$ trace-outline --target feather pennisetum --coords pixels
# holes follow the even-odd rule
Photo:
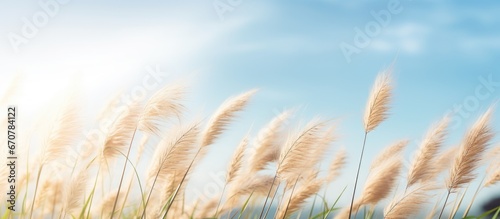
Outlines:
[[[397,196],[388,204],[384,210],[384,218],[391,219],[402,219],[409,218],[418,213],[421,209],[423,204],[429,201],[430,198],[427,192],[434,187],[430,184],[423,184],[399,196]]]
[[[491,162],[486,171],[487,175],[485,179],[484,187],[489,187],[496,184],[500,181],[500,148],[498,145],[496,148],[492,149],[490,154],[489,157],[491,157],[490,162]]]
[[[237,183],[233,183],[230,188],[228,192],[228,196],[227,200],[224,204],[223,208],[218,213],[223,213],[228,210],[236,206],[242,197],[252,195],[252,197],[263,196],[267,195],[269,190],[276,189],[277,183],[274,179],[274,176],[266,175],[253,175],[249,176],[239,176],[237,179]]]
[[[432,172],[432,168],[435,166],[431,164],[440,150],[447,135],[447,129],[449,121],[448,117],[446,117],[431,128],[425,137],[420,146],[410,166],[408,176],[408,180],[407,186],[410,186],[418,182],[418,181],[427,179]]]
[[[373,170],[381,166],[386,162],[392,158],[400,155],[409,142],[408,140],[401,140],[387,147],[380,153],[375,157],[371,164],[370,169],[371,170]]]
[[[165,119],[174,116],[180,117],[179,116],[184,108],[180,102],[183,98],[185,93],[184,87],[179,85],[171,85],[163,88],[158,91],[151,96],[144,107],[144,109],[140,116],[138,127],[138,129],[149,134],[159,134],[159,127],[160,119]]]
[[[323,184],[323,181],[316,178],[317,173],[310,176],[306,178],[299,188],[292,192],[291,197],[286,199],[289,201],[283,201],[281,205],[278,210],[276,218],[288,218],[292,214],[302,208],[306,202],[306,200],[318,192],[321,188]]]
[[[367,204],[376,205],[380,201],[386,198],[391,192],[395,186],[401,170],[402,164],[401,158],[397,156],[387,158],[387,161],[380,163],[380,165],[375,167],[370,174],[367,179],[365,185],[364,190],[360,198],[352,202],[352,213],[357,212],[361,206]],[[343,219],[348,218],[351,214],[351,208],[346,207],[334,218],[339,219]]]
[[[99,208],[101,213],[100,216],[103,218],[109,218],[111,215],[114,203],[117,197],[118,192],[115,190],[105,195],[100,204]],[[120,200],[117,202],[122,202],[124,197],[123,194],[123,192],[120,192],[120,196],[119,194],[118,196]]]
[[[493,108],[490,108],[481,116],[469,130],[462,141],[458,154],[454,161],[450,174],[446,181],[447,188],[450,192],[454,192],[474,179],[476,175],[474,172],[481,160],[482,154],[487,148],[494,135],[490,125]]]
[[[121,108],[121,112],[115,121],[107,134],[101,147],[101,161],[107,164],[109,160],[121,156],[126,153],[126,151],[130,145],[131,140],[133,137],[137,124],[140,111],[140,106],[136,103],[132,103],[131,105]]]
[[[281,150],[278,163],[277,174],[282,180],[292,183],[301,173],[309,171],[315,164],[309,161],[316,159],[311,151],[315,150],[316,143],[320,141],[323,136],[323,128],[325,127],[326,123],[317,119],[314,119],[306,125],[303,129],[291,134],[287,139]]]
[[[212,144],[216,139],[224,130],[228,124],[232,121],[236,113],[244,109],[248,103],[250,99],[258,90],[251,90],[238,96],[230,98],[223,103],[216,111],[215,113],[210,119],[205,129],[202,133],[201,148]]]
[[[248,136],[247,136],[241,141],[232,157],[227,169],[226,178],[226,184],[228,184],[235,180],[236,176],[240,173],[243,165],[243,161],[245,150],[248,144]]]
[[[64,198],[64,209],[65,213],[70,215],[80,209],[83,204],[82,200],[84,200],[84,196],[87,185],[88,176],[86,170],[80,170],[77,175],[72,178],[65,189]]]
[[[149,182],[158,178],[162,179],[183,171],[189,166],[195,152],[195,148],[199,131],[199,123],[193,123],[193,124],[178,128],[175,128],[173,134],[167,134],[159,143],[154,153],[150,167],[149,167],[147,176]]]
[[[372,204],[374,205],[389,195],[397,182],[397,180],[401,171],[402,163],[402,159],[398,157],[392,157],[375,169],[370,175],[367,179],[361,198],[363,204]]]
[[[281,130],[283,125],[291,115],[291,111],[285,111],[280,114],[271,120],[259,133],[257,139],[253,148],[253,153],[251,154],[250,161],[249,170],[251,174],[253,174],[265,168],[267,164],[274,161],[278,159],[279,153],[279,141],[282,136]]]
[[[392,85],[391,78],[392,66],[384,72],[380,73],[377,77],[374,85],[370,93],[370,96],[365,110],[364,119],[364,124],[365,132],[369,132],[373,130],[382,122],[388,117],[389,106],[391,99]]]
[[[69,146],[73,144],[80,133],[81,122],[79,114],[79,109],[76,103],[70,101],[65,104],[62,110],[58,115],[57,113],[57,119],[51,123],[51,128],[48,129],[49,132],[42,147],[40,157],[40,165],[42,166],[50,162],[55,161],[61,158],[64,158],[68,150]]]
[[[348,206],[343,208],[342,209],[334,218],[335,219],[348,219],[350,214],[350,207]],[[352,212],[357,212],[362,205],[362,204],[359,199],[352,204]]]
[[[329,167],[328,175],[327,176],[326,180],[328,183],[333,181],[334,180],[339,176],[340,176],[341,170],[343,169],[347,162],[347,153],[345,149],[344,148],[340,150],[339,150],[335,156]]]
[[[214,216],[214,212],[218,204],[219,200],[219,196],[217,195],[216,195],[201,205],[200,208],[199,213],[197,210],[198,217],[196,218],[210,218]]]

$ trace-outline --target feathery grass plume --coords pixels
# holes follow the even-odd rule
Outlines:
[[[236,183],[231,184],[230,188],[228,191],[228,196],[227,200],[224,204],[222,209],[219,213],[223,213],[236,206],[242,197],[252,195],[252,197],[261,196],[266,196],[269,190],[276,189],[278,183],[274,180],[274,176],[266,175],[249,175],[247,176],[238,176],[236,182]]]
[[[375,82],[370,94],[365,111],[363,122],[364,122],[364,128],[365,130],[363,143],[358,164],[354,186],[354,187],[351,199],[349,214],[348,218],[351,218],[352,210],[354,203],[358,181],[365,148],[368,133],[375,129],[379,124],[385,120],[388,116],[389,105],[392,98],[392,81],[391,76],[393,68],[392,66],[386,70],[378,75]]]
[[[489,108],[476,122],[467,133],[461,144],[458,155],[455,160],[451,171],[449,177],[446,182],[447,187],[450,192],[454,192],[474,179],[476,175],[474,172],[481,160],[482,154],[487,148],[494,135],[494,134],[490,125],[493,108]]]
[[[210,218],[214,217],[214,212],[215,212],[219,202],[219,196],[221,195],[216,195],[204,203],[199,209],[201,209],[197,213],[198,216],[195,218]]]
[[[234,181],[237,176],[243,173],[241,173],[241,172],[245,150],[248,144],[248,136],[245,136],[241,142],[240,143],[232,157],[227,169],[226,176],[226,181],[223,188],[222,193],[219,198],[219,202],[216,206],[215,211],[215,216],[217,216],[217,212],[220,204],[223,198],[224,193],[227,186],[229,184]]]
[[[79,114],[79,107],[73,100],[69,100],[63,107],[61,112],[57,114],[57,118],[54,122],[50,123],[50,128],[46,130],[49,132],[45,139],[44,143],[41,150],[40,158],[40,165],[42,166],[48,163],[65,157],[67,153],[68,149],[75,141],[79,135],[81,128],[81,120]]]
[[[428,202],[431,199],[427,193],[431,188],[432,190],[434,186],[430,184],[422,184],[406,193],[394,198],[387,206],[384,210],[384,218],[389,219],[404,219],[409,218],[413,215],[417,214],[421,209],[422,205]]]
[[[272,162],[277,160],[279,156],[279,140],[281,139],[282,135],[281,131],[282,127],[292,114],[292,111],[285,111],[280,114],[271,120],[259,133],[250,160],[249,170],[252,175],[259,171],[264,169],[268,163]]]
[[[486,150],[494,136],[490,123],[493,110],[491,106],[474,124],[468,131],[461,143],[460,148],[454,162],[448,178],[446,180],[447,193],[446,198],[439,216],[441,218],[446,206],[450,194],[456,192],[465,185],[471,182],[476,176],[475,169],[478,167],[484,152]]]
[[[443,144],[444,141],[447,135],[447,130],[450,118],[446,117],[431,128],[428,132],[421,144],[413,160],[409,170],[407,182],[407,187],[408,187],[420,181],[428,178],[433,172],[431,169],[435,168],[432,162],[435,158]]]
[[[388,116],[389,105],[392,97],[392,81],[391,77],[392,71],[392,65],[391,67],[377,76],[375,83],[371,91],[369,99],[366,108],[364,116],[364,128],[367,133],[375,129],[379,124],[385,120]]]
[[[61,179],[52,179],[50,188],[45,194],[41,193],[48,197],[44,200],[48,203],[46,203],[46,209],[45,213],[48,214],[52,215],[56,214],[56,209],[62,202],[61,198],[62,194],[62,188],[64,188],[63,180]]]
[[[364,190],[361,197],[362,204],[369,204],[376,205],[380,201],[388,196],[394,188],[400,174],[402,165],[402,161],[401,157],[397,156],[395,157],[387,158],[388,160],[380,165],[374,169],[367,179],[365,185]]]
[[[329,171],[326,179],[327,183],[329,183],[336,179],[341,173],[341,171],[345,166],[347,162],[347,152],[343,147],[342,149],[338,151],[329,167]]]
[[[88,177],[86,170],[80,170],[77,175],[73,176],[69,183],[66,186],[64,194],[64,210],[65,214],[69,214],[71,215],[81,208],[84,201],[84,196],[87,185],[87,181]]]
[[[384,150],[376,156],[372,162],[370,167],[370,171],[372,171],[381,166],[390,159],[397,156],[401,155],[402,152],[409,142],[408,140],[402,140],[395,143],[388,147],[384,148]]]
[[[243,165],[243,161],[245,150],[248,144],[248,136],[246,136],[240,143],[235,152],[228,166],[226,177],[226,184],[228,184],[232,182],[241,171],[242,165]]]
[[[199,131],[199,124],[197,122],[187,126],[173,129],[174,134],[167,134],[161,141],[157,147],[153,156],[153,158],[147,173],[147,184],[151,187],[146,199],[146,203],[144,208],[143,215],[145,214],[147,206],[158,180],[168,182],[168,180],[173,180],[172,193],[179,187],[178,191],[182,191],[184,187],[182,187],[183,175],[179,173],[185,173],[194,158],[195,148],[198,139]],[[165,195],[167,199],[170,198],[170,194]],[[175,197],[171,199],[175,202]]]
[[[487,170],[487,176],[484,185],[484,187],[488,187],[497,184],[499,181],[500,183],[500,154],[497,154],[497,155],[496,159],[492,160]],[[500,148],[499,146],[497,149]]]
[[[143,153],[146,148],[147,143],[148,143],[151,136],[149,134],[145,134],[142,138],[137,151],[136,160],[136,164],[138,164],[140,159],[141,158]]]
[[[202,134],[201,148],[212,144],[216,139],[224,130],[228,124],[232,121],[235,116],[236,112],[243,110],[248,103],[250,99],[258,90],[254,89],[244,93],[235,97],[230,98],[223,103],[217,110],[208,122],[206,127]]]
[[[115,190],[105,195],[100,204],[99,208],[98,208],[100,213],[101,211],[100,217],[103,218],[109,218],[111,215],[114,203],[117,197],[118,192]],[[119,192],[122,193],[118,196],[120,200],[119,201],[119,202],[123,201],[124,195],[123,197],[123,192]]]
[[[349,218],[351,214],[357,212],[360,207],[367,204],[376,205],[380,201],[386,198],[390,194],[394,187],[400,174],[401,169],[402,165],[402,159],[398,156],[394,156],[390,157],[386,157],[386,161],[381,163],[372,170],[369,176],[366,181],[363,193],[359,199],[355,201],[353,201],[350,208],[346,208],[339,213],[335,218]]]
[[[335,126],[330,126],[325,129],[318,140],[317,141],[316,145],[312,151],[310,153],[312,154],[312,158],[307,165],[308,165],[312,168],[323,160],[325,156],[328,152],[332,144],[336,139],[336,135],[334,135],[336,128]]]
[[[316,159],[316,153],[312,153],[317,145],[322,139],[324,132],[321,131],[325,128],[326,124],[325,122],[318,119],[312,119],[303,129],[289,135],[281,150],[279,160],[278,167],[276,172],[278,177],[282,180],[292,183],[301,173],[309,171],[316,163],[311,162]]]
[[[458,153],[459,148],[460,147],[456,146],[455,147],[451,147],[442,152],[436,157],[432,163],[433,167],[429,170],[430,172],[427,177],[427,178],[422,181],[428,181],[433,180],[440,174],[444,171],[450,169],[454,159]]]
[[[306,202],[306,200],[315,194],[320,190],[322,186],[324,181],[317,179],[317,172],[307,177],[302,184],[297,190],[292,192],[291,196],[287,201],[283,201],[281,205],[278,210],[276,218],[287,218],[295,212],[299,210],[303,207]]]
[[[45,178],[41,181],[40,188],[40,195],[38,195],[35,201],[35,205],[34,205],[37,209],[41,207],[43,208],[45,203],[50,196],[50,192],[52,191],[53,183],[54,180],[53,179],[48,177],[43,177]]]
[[[161,119],[168,118],[172,116],[179,116],[184,108],[180,102],[183,98],[185,94],[185,90],[183,86],[175,85],[171,85],[163,88],[153,94],[144,107],[144,110],[141,115],[139,120],[138,129],[144,132],[151,134],[159,134],[159,123]]]
[[[351,209],[349,207],[345,207],[333,218],[336,219],[348,219],[350,216]],[[361,200],[356,200],[352,205],[352,212],[357,212],[362,205]]]
[[[183,106],[179,103],[178,103],[183,96],[185,90],[180,86],[168,86],[161,89],[151,96],[141,111],[138,112],[138,119],[134,118],[132,130],[132,136],[128,142],[126,155],[126,159],[128,160],[134,136],[137,130],[143,131],[149,135],[155,134],[159,134],[159,125],[161,118],[167,118],[173,115],[179,115]],[[121,187],[127,166],[127,161],[125,161],[122,172],[117,193],[117,197],[113,206],[113,210],[111,216],[113,218],[114,211],[116,208],[117,201],[121,192]]]
[[[104,142],[101,146],[101,162],[109,163],[107,161],[121,156],[126,153],[126,151],[129,146],[130,142],[133,137],[137,124],[140,112],[140,107],[138,103],[132,103],[127,107],[123,107],[119,115],[104,139]]]
[[[194,154],[199,132],[199,124],[197,122],[186,126],[174,128],[171,133],[166,134],[164,138],[159,143],[155,151],[149,169],[148,167],[147,182],[150,183],[157,179],[166,179],[170,176],[185,170],[190,163]]]
[[[208,146],[214,143],[214,142],[222,133],[225,129],[228,124],[232,121],[235,116],[237,112],[243,110],[248,103],[250,98],[258,91],[254,89],[235,97],[230,98],[223,103],[217,110],[214,115],[210,119],[206,127],[201,134],[201,142],[200,147],[194,156],[183,175],[177,190],[174,194],[173,200],[175,201],[178,193],[189,180],[190,170],[196,166],[205,156],[208,150]],[[171,206],[172,205],[168,205],[166,214],[167,213]]]
[[[123,95],[122,92],[116,92],[108,101],[98,114],[97,118],[97,122],[102,122],[107,120],[110,122],[114,121],[114,111],[119,105],[120,104],[122,95]]]

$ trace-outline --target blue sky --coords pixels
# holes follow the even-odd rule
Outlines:
[[[307,121],[317,115],[338,120],[340,137],[333,151],[343,144],[353,159],[345,173],[353,172],[362,141],[362,116],[369,91],[378,72],[395,62],[395,96],[390,118],[369,136],[365,166],[373,155],[389,144],[399,139],[408,138],[412,142],[407,151],[409,157],[428,127],[458,105],[473,104],[464,114],[452,117],[461,123],[453,130],[447,146],[458,143],[467,126],[500,96],[500,14],[500,1],[365,1],[347,2],[334,0],[328,1],[258,1],[242,0],[233,6],[225,1],[106,1],[70,1],[66,4],[59,4],[59,10],[43,25],[37,26],[38,32],[24,44],[12,46],[12,33],[22,37],[23,17],[31,21],[36,14],[43,11],[39,1],[20,2],[2,0],[0,10],[0,72],[2,89],[18,71],[24,74],[23,88],[16,100],[31,114],[61,92],[71,75],[81,75],[81,86],[87,102],[95,106],[103,105],[116,89],[132,87],[143,77],[146,66],[160,66],[167,81],[186,80],[190,85],[190,94],[187,103],[192,115],[208,115],[226,98],[253,88],[261,88],[248,109],[214,148],[203,169],[222,170],[234,147],[252,126],[252,134],[283,109],[298,107],[295,123]],[[339,46],[343,43],[354,45],[357,27],[362,30],[374,22],[380,26],[380,31],[369,38],[370,43],[347,59]],[[389,11],[389,4],[398,4],[399,13],[392,14],[385,27],[377,23],[371,12]],[[220,16],[214,6],[215,2],[232,8]],[[339,185],[348,185],[353,179],[352,174],[347,174],[339,181]],[[194,178],[200,184],[208,178],[202,174]],[[490,88],[483,85],[489,77],[495,82]],[[484,98],[479,98],[475,92],[478,87],[484,92]],[[493,124],[500,124],[500,115],[497,111]],[[98,111],[89,106],[88,112]]]

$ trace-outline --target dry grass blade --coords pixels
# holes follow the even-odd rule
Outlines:
[[[337,153],[335,157],[329,167],[329,171],[326,179],[328,183],[331,182],[337,178],[341,173],[341,171],[345,166],[347,162],[347,152],[344,148],[337,152]]]
[[[146,104],[140,118],[139,122],[138,129],[144,132],[151,134],[159,134],[159,121],[162,119],[168,118],[172,116],[179,116],[184,108],[180,102],[183,98],[185,94],[185,90],[183,86],[175,85],[171,85],[163,88],[153,94]]]
[[[87,173],[83,170],[80,170],[77,175],[76,175],[71,179],[70,183],[66,184],[67,186],[65,190],[64,203],[64,210],[66,214],[71,214],[76,212],[74,211],[80,210],[83,205],[84,196],[87,184],[88,177]]]
[[[491,116],[493,108],[489,108],[487,112],[482,115],[471,128],[466,135],[461,144],[458,155],[455,160],[451,171],[449,177],[446,182],[447,187],[450,192],[454,192],[462,186],[471,182],[476,176],[474,172],[481,160],[483,152],[485,151],[494,135],[490,126]]]
[[[364,127],[366,132],[369,132],[373,130],[382,122],[388,117],[389,106],[391,99],[392,86],[391,77],[392,67],[391,67],[384,72],[383,72],[378,75],[373,88],[372,88],[368,102],[366,108],[364,116]]]
[[[279,156],[279,141],[282,136],[281,130],[283,125],[291,115],[291,111],[285,111],[277,116],[263,129],[259,133],[254,148],[252,156],[251,154],[249,170],[251,174],[253,174],[259,171],[264,169],[268,163],[272,162],[277,160]]]
[[[237,112],[243,110],[248,103],[250,99],[258,90],[252,90],[238,96],[230,98],[223,103],[209,121],[207,127],[202,133],[202,137],[201,146],[204,147],[212,144],[218,136],[222,133],[225,128],[232,120]]]
[[[420,186],[406,193],[401,196],[396,198],[390,203],[387,206],[384,210],[384,218],[389,219],[404,219],[409,218],[417,213],[421,210],[423,204],[429,201],[429,195],[426,193],[433,187],[430,185],[420,185]]]
[[[385,148],[382,152],[375,157],[371,164],[370,169],[372,171],[381,166],[386,162],[392,158],[400,155],[409,142],[408,140],[402,140],[395,143],[390,146]]]
[[[420,146],[414,159],[413,160],[409,170],[408,177],[408,187],[420,181],[428,178],[433,172],[434,165],[432,165],[432,162],[435,158],[443,144],[444,141],[447,135],[447,130],[449,122],[448,116],[446,117],[438,123],[428,132]]]
[[[289,136],[280,153],[278,169],[277,170],[277,174],[281,179],[291,183],[301,174],[310,170],[316,163],[312,162],[317,159],[315,151],[317,145],[322,139],[324,133],[322,131],[326,124],[318,119],[314,119],[306,125],[303,129]]]
[[[240,172],[243,164],[243,161],[245,150],[248,144],[248,136],[246,136],[240,143],[235,152],[229,164],[226,176],[226,183],[228,184],[232,182]]]
[[[121,156],[126,153],[135,132],[140,112],[140,105],[134,103],[129,106],[121,108],[123,109],[116,120],[113,124],[109,132],[106,136],[101,150],[101,161],[106,163],[111,159]]]

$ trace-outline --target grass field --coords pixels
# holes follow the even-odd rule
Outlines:
[[[391,67],[379,74],[368,97],[364,115],[358,115],[364,122],[364,133],[358,133],[365,140],[358,145],[348,145],[362,149],[362,154],[349,154],[335,143],[340,136],[336,133],[343,127],[334,119],[317,117],[302,125],[292,125],[288,122],[297,112],[293,110],[285,110],[274,118],[254,136],[241,136],[241,141],[235,148],[218,195],[195,197],[195,202],[186,202],[186,193],[197,188],[188,182],[215,142],[222,138],[230,124],[236,123],[240,112],[245,110],[258,90],[251,90],[229,98],[211,115],[192,118],[186,116],[185,95],[189,89],[177,84],[166,85],[144,101],[124,103],[113,97],[97,117],[91,119],[102,128],[88,136],[83,136],[82,123],[89,121],[82,114],[79,99],[70,90],[67,98],[59,104],[52,104],[49,112],[40,115],[40,121],[27,128],[16,129],[16,120],[2,116],[4,132],[11,130],[21,133],[17,139],[17,163],[14,202],[1,201],[2,218],[311,218],[452,218],[499,218],[500,206],[494,207],[482,215],[470,215],[469,211],[477,205],[475,198],[484,188],[495,186],[500,180],[500,146],[493,140],[496,134],[491,120],[496,108],[494,104],[479,116],[463,135],[463,139],[454,146],[444,144],[450,131],[450,115],[445,115],[427,130],[415,130],[420,133],[426,133],[413,157],[403,157],[409,140],[395,138],[394,143],[381,150],[371,162],[363,162],[365,147],[370,147],[371,133],[397,112],[391,111],[394,91]],[[2,165],[0,188],[7,193],[11,191],[8,179],[12,169],[7,165]],[[347,188],[335,182],[341,174],[353,179]],[[346,163],[357,164],[357,172],[344,172]],[[359,169],[370,170],[366,181],[359,180]],[[341,197],[353,198],[351,204],[341,205],[336,202]],[[3,149],[11,144],[7,135],[2,141]],[[334,157],[325,156],[332,147],[336,152]],[[326,197],[327,190],[336,192],[336,197]],[[464,198],[466,193],[474,194],[472,199]],[[326,160],[330,166],[319,165]],[[405,158],[411,160],[409,164],[404,163]],[[9,89],[3,100],[8,99]],[[6,153],[0,159],[8,158]],[[10,207],[16,211],[6,210]]]

